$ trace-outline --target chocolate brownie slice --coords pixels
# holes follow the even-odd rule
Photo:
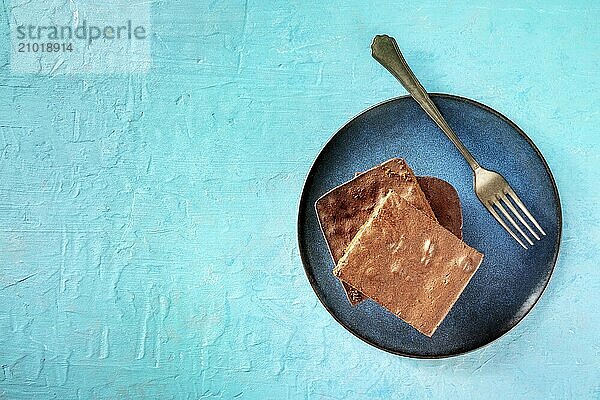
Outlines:
[[[353,179],[333,189],[317,200],[316,209],[320,224],[335,264],[342,257],[347,247],[360,228],[369,217],[379,200],[387,194],[389,190],[393,190],[431,218],[435,219],[434,214],[425,196],[421,190],[413,172],[403,159],[393,158],[357,176]],[[365,298],[362,294],[345,284],[344,288],[352,305],[359,303]]]
[[[483,255],[467,245],[427,215],[413,206],[393,191],[389,191],[379,202],[365,223],[354,237],[334,270],[334,274],[408,323],[427,336],[432,335],[450,310],[482,262]]]

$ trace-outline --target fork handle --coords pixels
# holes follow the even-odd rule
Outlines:
[[[392,74],[403,86],[408,91],[411,96],[423,109],[445,134],[456,147],[469,164],[473,171],[479,168],[479,164],[450,127],[423,87],[412,72],[402,55],[395,39],[387,35],[377,35],[373,40],[371,47],[372,51],[372,56]]]

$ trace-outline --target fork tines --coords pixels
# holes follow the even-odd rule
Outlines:
[[[535,244],[527,233],[521,227],[523,225],[536,240],[540,240],[540,237],[521,214],[518,209],[520,209],[525,216],[542,235],[547,235],[536,220],[531,214],[513,190],[509,186],[502,192],[496,194],[495,199],[484,205],[488,210],[501,225],[523,248],[527,249],[527,247],[521,238],[525,239],[529,245]],[[495,209],[498,209],[502,215],[520,235],[515,234],[502,217],[498,213]],[[514,215],[520,223],[521,226],[516,222],[512,215]],[[509,211],[504,207],[506,206]]]

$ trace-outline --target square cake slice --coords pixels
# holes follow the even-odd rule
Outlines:
[[[392,190],[382,198],[370,216],[353,239],[334,270],[334,274],[402,319],[427,336],[431,336],[450,310],[482,262],[483,255],[466,244],[425,214],[417,209]]]
[[[359,175],[353,179],[333,189],[318,199],[315,205],[320,224],[335,264],[343,255],[347,247],[360,228],[370,216],[377,203],[391,190],[395,192],[431,218],[435,219],[434,214],[424,194],[421,190],[413,172],[403,159],[393,158]],[[343,284],[349,299],[353,305],[358,303],[364,299],[363,295],[346,284]]]

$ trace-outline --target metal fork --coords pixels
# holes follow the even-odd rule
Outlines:
[[[486,208],[501,225],[523,248],[528,249],[521,238],[517,236],[500,215],[501,214],[529,245],[535,244],[518,224],[507,210],[506,207],[530,233],[536,239],[540,241],[540,237],[521,214],[519,209],[542,235],[547,235],[503,177],[498,173],[481,167],[447,123],[423,87],[412,72],[401,53],[395,39],[386,35],[377,35],[372,42],[372,56],[390,72],[401,83],[411,96],[423,109],[446,135],[457,148],[470,166],[474,173],[474,189],[477,196]]]

